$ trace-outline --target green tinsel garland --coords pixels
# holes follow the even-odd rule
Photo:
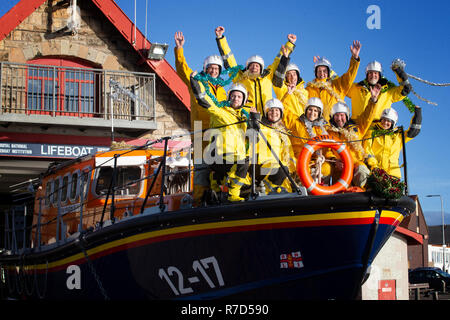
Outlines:
[[[368,187],[376,194],[385,198],[390,199],[397,199],[403,196],[405,191],[405,184],[398,178],[390,175],[386,173],[383,169],[379,168],[373,168],[372,172],[367,181]]]
[[[393,135],[395,133],[394,130],[392,130],[388,129],[388,130],[380,128],[376,126],[373,130],[372,133],[372,138],[374,138],[380,136],[389,135]]]
[[[402,101],[407,108],[410,112],[410,113],[414,113],[415,110],[415,106],[413,102],[406,96]],[[384,92],[390,89],[391,88],[396,86],[394,83],[386,79],[387,83],[387,87],[382,90],[381,92]]]
[[[202,71],[195,76],[194,79],[202,82],[205,88],[206,93],[213,101],[219,108],[230,105],[228,101],[223,101],[219,102],[215,96],[210,92],[208,82],[216,86],[217,85],[224,87],[231,83],[237,75],[240,70],[244,70],[244,67],[241,65],[237,65],[237,66],[226,69],[221,72],[221,75],[229,75],[229,79],[225,80],[220,77],[214,78],[208,74]]]

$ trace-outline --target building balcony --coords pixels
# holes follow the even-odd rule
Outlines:
[[[13,124],[30,124],[44,126],[71,126],[79,128],[93,127],[98,128],[113,128],[131,132],[141,132],[157,128],[156,124],[155,103],[155,75],[151,73],[132,72],[85,68],[61,66],[29,64],[21,64],[6,62],[0,62],[0,122],[4,125]]]

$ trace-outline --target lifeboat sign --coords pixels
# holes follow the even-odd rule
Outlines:
[[[4,143],[0,143],[0,156],[38,157],[61,158],[75,158],[86,155],[109,150],[110,147],[82,145],[68,145],[52,144],[30,143],[20,143],[10,142]]]

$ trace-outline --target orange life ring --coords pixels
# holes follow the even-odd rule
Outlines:
[[[302,149],[297,162],[297,171],[303,184],[312,195],[326,195],[333,194],[346,189],[350,186],[351,181],[353,174],[353,160],[349,150],[345,143],[340,142],[327,135],[321,135],[307,142]],[[314,152],[322,148],[330,148],[336,151],[339,155],[344,164],[343,170],[339,180],[334,184],[330,186],[323,186],[316,183],[313,179],[309,171],[309,163]]]

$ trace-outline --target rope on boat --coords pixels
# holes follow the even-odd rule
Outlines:
[[[83,253],[88,265],[88,267],[91,273],[96,281],[99,288],[103,296],[104,300],[110,300],[105,289],[104,288],[100,279],[91,260],[88,255],[82,243],[82,241],[85,239],[79,239],[78,243]]]
[[[24,274],[24,285],[25,291],[28,296],[32,296],[34,290],[33,281],[31,283],[31,288],[30,290],[28,285],[29,283],[29,278],[32,278],[32,275],[26,275],[25,271]],[[37,265],[33,265],[34,269],[36,266]]]
[[[44,285],[44,289],[42,295],[39,289],[39,285],[37,277],[37,268],[34,269],[34,280],[35,288],[37,295],[39,299],[44,299],[47,289],[48,271],[48,259],[46,262],[46,268]]]

